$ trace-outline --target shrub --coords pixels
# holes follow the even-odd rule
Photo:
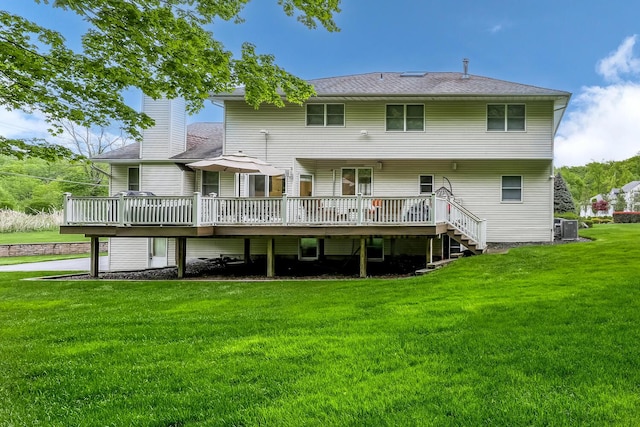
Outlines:
[[[554,212],[559,214],[570,213],[576,212],[575,205],[571,194],[561,174],[557,173],[555,177],[554,186]]]
[[[593,212],[597,212],[600,211],[605,212],[609,210],[609,203],[605,200],[598,200],[600,201],[596,201],[592,202],[592,208]]]
[[[559,218],[571,220],[575,220],[579,219],[579,216],[574,212],[566,212],[562,213],[555,213],[554,216],[555,218]]]
[[[587,219],[585,218],[581,218],[580,221],[580,223],[589,228],[593,227],[594,223],[594,222],[591,218]]]
[[[618,223],[640,223],[640,212],[613,212],[613,222]]]
[[[592,220],[594,224],[608,224],[613,222],[612,218],[610,217],[593,217]]]

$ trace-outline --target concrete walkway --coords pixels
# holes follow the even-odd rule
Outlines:
[[[28,263],[12,265],[0,266],[0,272],[34,271],[90,271],[90,258],[77,258],[74,259]],[[107,270],[108,266],[108,256],[101,256],[99,262],[99,269],[101,272]]]

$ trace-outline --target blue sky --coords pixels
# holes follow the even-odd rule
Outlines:
[[[624,159],[640,153],[640,7],[640,3],[630,0],[536,1],[478,0],[439,1],[399,0],[342,0],[342,12],[335,17],[341,32],[331,34],[322,28],[311,31],[283,13],[275,0],[252,0],[242,14],[245,24],[217,23],[210,30],[233,52],[237,52],[244,41],[253,42],[260,53],[273,53],[279,65],[304,79],[382,71],[461,71],[463,58],[470,58],[470,73],[505,80],[572,92],[573,97],[556,139],[556,165],[579,165],[594,161]],[[0,7],[60,30],[73,43],[79,44],[79,36],[85,25],[74,16],[28,0],[0,0]],[[17,136],[33,126],[34,119],[0,111],[0,132]],[[190,121],[219,121],[223,117],[220,109],[211,105]],[[133,107],[139,107],[139,96],[134,93],[127,98]]]

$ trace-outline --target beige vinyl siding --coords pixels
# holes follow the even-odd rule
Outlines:
[[[166,196],[172,196],[189,195],[193,194],[193,190],[187,192],[183,191],[185,187],[184,182],[185,173],[180,170],[175,164],[142,164],[140,173],[141,178],[141,190],[146,191],[150,191],[157,195]]]
[[[456,170],[452,169],[454,161],[402,160],[384,160],[382,170],[373,169],[373,195],[381,197],[419,196],[419,175],[434,175],[434,190],[444,187],[452,190],[455,196],[465,207],[478,216],[488,220],[488,241],[493,242],[520,241],[549,241],[551,237],[553,201],[553,181],[549,178],[552,173],[551,160],[455,160]],[[346,166],[369,166],[373,164],[354,159],[353,161],[301,161],[295,168],[315,175],[315,191],[318,196],[340,195],[340,169]],[[523,201],[515,203],[501,202],[502,175],[518,175],[523,177]]]
[[[144,238],[109,238],[109,271],[121,271],[143,269],[148,268],[149,254],[149,246],[148,239]]]
[[[143,159],[166,159],[177,154],[184,151],[186,146],[186,119],[185,104],[183,100],[177,99],[172,100],[164,99],[154,100],[146,95],[143,99],[143,111],[148,115],[155,120],[155,125],[143,131],[143,141],[141,151],[141,155]]]
[[[487,241],[492,242],[529,242],[548,241],[552,240],[553,214],[553,194],[552,165],[551,161],[492,161],[458,162],[457,170],[447,174],[453,186],[455,196],[461,199],[463,205],[476,215],[487,220]],[[502,175],[522,175],[522,202],[501,202]],[[437,177],[435,183],[439,182]]]
[[[111,178],[109,182],[110,187],[109,190],[109,195],[112,196],[120,192],[128,190],[128,169],[131,167],[138,167],[138,164],[124,165],[117,164],[119,165],[111,165]]]
[[[227,257],[242,257],[244,252],[244,243],[243,239],[187,239],[187,258],[217,258],[222,256]]]
[[[505,159],[510,158],[531,159],[552,159],[553,105],[551,101],[526,102],[526,132],[487,132],[486,127],[486,107],[487,101],[425,101],[425,132],[385,132],[385,102],[345,102],[345,127],[306,127],[304,107],[290,105],[282,109],[266,106],[256,111],[242,102],[226,102],[226,152],[232,152],[240,150],[268,161],[279,167],[290,168],[293,158],[329,158],[408,159],[412,158],[433,159]],[[269,131],[268,136],[260,133],[261,128]],[[367,130],[367,136],[360,135],[361,130]]]
[[[182,178],[183,182],[182,195],[190,195],[197,191],[202,190],[196,186],[196,172],[182,172]]]

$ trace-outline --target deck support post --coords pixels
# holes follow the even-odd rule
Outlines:
[[[267,241],[267,277],[272,278],[270,277],[275,277],[275,239],[270,237]]]
[[[366,238],[361,236],[360,241],[360,270],[359,277],[362,278],[366,278],[367,276],[367,259],[366,242]]]
[[[176,253],[177,275],[179,279],[184,278],[186,271],[186,237],[176,237]]]
[[[434,238],[431,237],[427,238],[426,253],[426,262],[427,266],[431,263],[433,262],[433,239]]]
[[[320,261],[324,261],[325,259],[325,239],[321,238],[318,241],[318,258]]]
[[[244,264],[251,264],[251,239],[245,237],[244,242],[244,257],[243,255],[244,260]]]
[[[99,275],[100,245],[98,237],[92,236],[90,239],[90,277],[97,278]]]

